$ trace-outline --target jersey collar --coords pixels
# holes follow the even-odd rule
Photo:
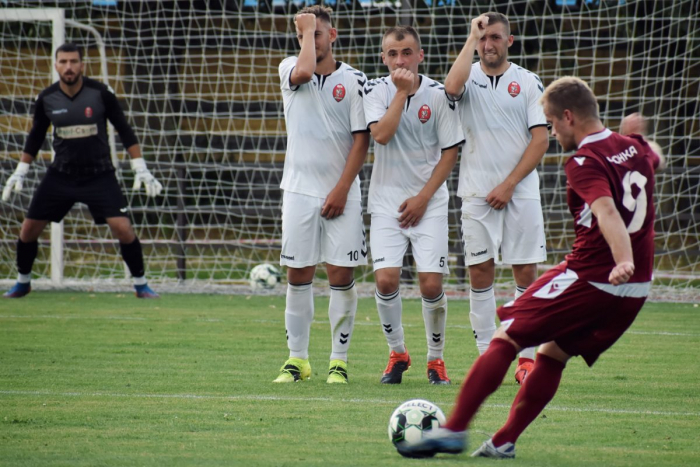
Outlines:
[[[605,139],[612,135],[612,131],[606,128],[601,131],[591,134],[587,136],[579,143],[578,147],[579,149],[583,146],[590,143],[594,143]]]

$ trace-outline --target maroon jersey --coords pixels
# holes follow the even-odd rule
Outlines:
[[[574,218],[576,238],[571,252],[566,258],[568,267],[577,273],[580,278],[589,281],[607,283],[609,275],[615,264],[612,253],[599,228],[598,223],[590,208],[593,202],[601,197],[607,196],[613,199],[631,238],[636,273],[630,278],[629,283],[649,282],[652,278],[654,247],[654,205],[653,201],[655,168],[659,165],[659,158],[640,135],[623,136],[606,129],[600,132],[592,134],[582,140],[576,154],[569,158],[565,165],[567,180],[567,203]]]

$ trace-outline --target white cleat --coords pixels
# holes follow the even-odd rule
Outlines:
[[[508,442],[499,447],[495,447],[491,439],[490,439],[482,444],[482,446],[472,453],[471,457],[481,457],[503,459],[511,459],[515,458],[515,444]]]

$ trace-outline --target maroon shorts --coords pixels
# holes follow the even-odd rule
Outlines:
[[[603,291],[586,281],[578,278],[576,274],[568,270],[565,263],[555,267],[544,274],[528,288],[524,295],[515,301],[498,308],[498,315],[503,325],[507,326],[506,333],[523,348],[530,347],[553,341],[565,352],[572,356],[580,355],[591,367],[600,354],[612,346],[633,322],[647,297],[622,297]]]

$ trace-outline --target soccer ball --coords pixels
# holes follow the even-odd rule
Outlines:
[[[442,410],[434,404],[428,401],[420,399],[414,399],[405,402],[398,407],[392,414],[389,421],[388,432],[389,438],[394,445],[401,443],[407,443],[411,444],[420,440],[423,436],[424,432],[437,428],[445,424],[446,420]]]
[[[279,271],[275,266],[265,263],[256,266],[250,271],[249,280],[250,285],[253,290],[266,290],[273,289],[280,281],[281,276]]]

